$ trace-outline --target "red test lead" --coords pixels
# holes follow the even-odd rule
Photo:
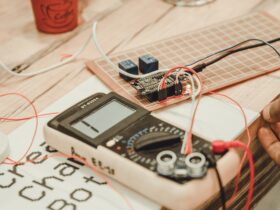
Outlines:
[[[231,148],[243,148],[248,158],[250,170],[250,180],[248,192],[248,196],[245,207],[245,210],[249,210],[251,201],[252,201],[252,197],[254,188],[254,164],[252,155],[248,146],[245,144],[239,141],[235,141],[227,142],[221,140],[217,140],[212,143],[212,149],[213,153],[218,154],[223,153],[227,150]]]

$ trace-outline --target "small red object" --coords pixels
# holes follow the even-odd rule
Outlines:
[[[78,0],[31,0],[36,23],[38,30],[48,33],[60,33],[69,31],[74,29],[78,24]]]
[[[213,141],[212,144],[212,150],[214,154],[219,154],[223,153],[227,150],[228,150],[232,143],[233,142],[227,142],[220,140],[215,140],[217,141]]]

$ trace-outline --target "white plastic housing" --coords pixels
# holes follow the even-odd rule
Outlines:
[[[216,176],[213,170],[209,170],[207,174],[204,178],[191,181],[184,184],[180,184],[162,177],[123,157],[102,146],[98,146],[97,149],[86,144],[81,141],[56,130],[46,125],[44,128],[44,133],[46,141],[48,144],[61,152],[72,156],[72,152],[71,148],[75,148],[75,154],[84,157],[87,161],[91,162],[91,158],[94,158],[97,164],[96,169],[117,180],[121,183],[166,207],[177,210],[184,210],[196,208],[215,194],[219,189]],[[227,183],[235,174],[238,168],[239,156],[234,152],[230,150],[218,163],[218,168],[222,169],[220,172],[224,183]],[[108,167],[114,170],[114,174],[108,173]]]

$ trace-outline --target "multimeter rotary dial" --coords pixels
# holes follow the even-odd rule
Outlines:
[[[150,170],[175,180],[180,183],[185,181],[189,178],[200,177],[204,176],[206,172],[206,161],[203,155],[199,151],[204,148],[209,148],[210,144],[196,136],[193,136],[193,154],[186,157],[180,153],[181,148],[185,132],[181,129],[159,119],[151,115],[146,115],[120,132],[119,134],[110,139],[104,146],[105,146],[127,159]],[[200,162],[201,166],[197,168]]]
[[[149,168],[153,170],[156,164],[155,157],[159,152],[168,149],[174,149],[177,153],[183,138],[184,132],[183,132],[177,128],[166,125],[161,123],[157,125],[145,128],[134,135],[134,136],[130,137],[126,143],[126,149],[127,157],[133,161],[139,163],[143,163],[150,164]]]
[[[122,156],[151,170],[155,170],[156,164],[156,157],[158,153],[167,149],[179,153],[181,147],[184,134],[184,131],[176,127],[162,121],[152,116],[148,115],[137,121],[137,122],[126,129],[118,135],[109,140],[106,146],[112,150],[118,153]],[[113,141],[115,143],[110,143]]]

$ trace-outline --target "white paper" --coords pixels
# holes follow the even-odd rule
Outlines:
[[[64,158],[55,157],[44,161],[42,163],[36,164],[29,162],[16,167],[5,165],[0,165],[0,209],[7,210],[39,210],[43,209],[58,210],[127,210],[131,209],[120,195],[124,196],[133,207],[134,210],[159,210],[160,206],[141,195],[133,191],[110,179],[110,183],[114,186],[115,191],[110,188],[107,184],[90,169],[85,166],[81,166],[71,161]],[[109,92],[109,90],[94,76],[89,79],[46,109],[41,113],[60,112],[89,95],[99,92]],[[21,157],[30,143],[35,126],[35,120],[33,119],[25,123],[9,135],[11,152],[10,157],[16,160]],[[44,141],[42,130],[43,126],[51,117],[44,117],[39,119],[39,126],[33,147],[27,158],[31,159],[37,157],[42,160],[47,151],[47,146]],[[44,180],[46,184],[42,184]]]
[[[198,108],[193,129],[193,133],[209,141],[218,140],[231,141],[236,139],[245,129],[244,117],[239,107],[228,100],[220,96],[219,99],[213,98],[215,97],[204,96],[201,100]],[[181,103],[179,104],[165,109],[155,113],[156,116],[166,120],[176,125],[185,129],[189,128],[192,116],[192,112],[191,103]],[[243,110],[247,119],[248,126],[250,125],[259,117],[259,113],[245,108],[243,106]]]

